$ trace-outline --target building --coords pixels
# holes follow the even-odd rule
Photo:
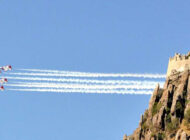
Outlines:
[[[181,72],[187,69],[190,69],[190,52],[186,55],[182,55],[178,53],[175,54],[175,56],[169,59],[167,74],[167,77],[176,72]]]

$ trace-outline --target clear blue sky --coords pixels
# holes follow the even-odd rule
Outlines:
[[[94,72],[118,72],[147,73],[165,73],[167,68],[168,58],[176,52],[185,53],[189,52],[190,40],[190,20],[189,16],[190,10],[190,1],[161,0],[157,1],[116,0],[72,0],[68,1],[62,0],[55,0],[51,1],[45,0],[0,0],[0,45],[1,53],[0,57],[1,61],[0,65],[12,64],[14,68],[35,68],[67,70]],[[55,94],[19,92],[11,92],[5,91],[0,94],[0,139],[5,140],[101,140],[121,140],[125,133],[129,134],[133,132],[137,126],[141,115],[148,106],[150,95],[123,95],[69,94]]]

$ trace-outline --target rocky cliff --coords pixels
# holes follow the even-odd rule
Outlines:
[[[168,77],[167,78],[164,86],[162,89],[158,84],[154,91],[151,98],[149,103],[149,107],[144,113],[141,117],[141,119],[138,127],[131,136],[124,136],[123,140],[189,140],[190,138],[190,71],[188,70],[187,70],[183,72],[178,72],[174,73]]]

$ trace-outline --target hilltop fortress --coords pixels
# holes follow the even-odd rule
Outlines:
[[[187,69],[190,69],[190,52],[186,55],[182,55],[178,53],[175,54],[175,56],[169,59],[167,74],[167,77],[176,72],[181,72]]]
[[[145,110],[144,114],[142,115],[140,120],[139,125],[132,135],[126,136],[126,134],[123,138],[123,140],[190,140],[190,52],[185,55],[177,54],[173,57],[169,59],[168,70],[166,79],[163,89],[158,84],[154,90],[149,103],[149,108]]]

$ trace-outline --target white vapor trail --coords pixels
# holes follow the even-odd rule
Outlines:
[[[72,73],[78,73],[76,74],[81,73],[83,72],[71,71],[55,70],[47,70],[41,69],[43,70],[39,69],[15,69],[18,70],[24,71],[35,72],[40,72],[53,73],[69,73],[67,72]]]
[[[76,79],[60,78],[50,78],[34,77],[14,77],[8,76],[5,78],[19,80],[37,81],[41,81],[58,82],[67,82],[82,83],[99,84],[127,84],[144,85],[157,85],[155,84],[160,83],[160,85],[161,85],[165,84],[161,81],[148,81],[142,80],[144,81],[128,80],[99,80],[83,79],[78,79],[74,78]]]
[[[166,76],[162,74],[143,74],[127,73],[122,73],[124,74],[120,73],[81,73],[83,72],[77,73],[70,72],[62,73],[36,73],[18,72],[15,73],[11,72],[13,73],[8,73],[9,75],[13,74],[11,75],[20,75],[24,76],[22,75],[29,76],[49,76],[66,77],[129,77],[146,78],[157,78],[155,79],[161,78],[165,78]]]
[[[62,88],[79,89],[96,89],[100,90],[105,89],[105,90],[116,89],[139,89],[137,90],[146,89],[154,89],[155,87],[156,86],[148,85],[98,85],[82,84],[66,84],[60,83],[62,84],[54,83],[42,83],[34,82],[30,83],[22,82],[18,82],[14,84],[7,84],[7,86],[22,87],[27,87],[44,88]]]
[[[98,77],[109,77],[108,75],[111,75],[110,77],[116,77],[112,75],[116,75],[121,75],[117,77],[128,77],[128,75],[132,75],[136,76],[137,75],[141,77],[143,77],[143,75],[145,76],[149,76],[146,78],[151,78],[149,77],[154,75],[159,77],[157,78],[164,78],[167,76],[163,74],[141,74],[125,73],[96,73],[86,72],[70,71],[55,70],[51,70],[37,69],[19,69],[17,70],[27,71],[34,72],[38,72],[53,73],[65,73],[63,74],[67,73],[76,74],[87,75],[85,74],[89,75],[93,75],[92,74],[97,76]],[[134,76],[129,76],[132,77]]]
[[[123,94],[152,94],[153,90],[158,82],[161,86],[164,84],[162,80],[167,76],[163,74],[148,74],[126,73],[101,73],[79,72],[69,71],[51,70],[29,69],[17,69],[24,72],[18,72],[6,73],[8,74],[6,78],[14,80],[19,80],[23,82],[14,82],[6,84],[9,87],[15,87],[13,88],[8,88],[8,90],[23,91],[49,92],[64,93],[103,93],[110,94],[108,93]],[[155,79],[154,81],[146,80],[109,80],[101,79],[106,77],[111,78],[125,78],[129,77],[134,78],[146,78]],[[100,79],[94,79],[99,77]],[[158,79],[162,79],[159,82]]]
[[[64,93],[91,93],[106,94],[152,94],[152,90],[119,90],[121,91],[115,90],[92,90],[76,89],[44,89],[34,88],[32,89],[9,89],[7,90],[21,91],[42,92],[49,92]]]

